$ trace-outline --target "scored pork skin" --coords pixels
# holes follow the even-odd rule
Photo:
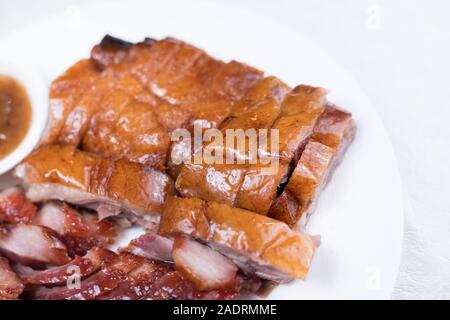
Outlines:
[[[166,203],[161,218],[159,233],[164,236],[168,236],[180,234],[190,236],[208,244],[213,248],[229,258],[244,271],[261,277],[279,282],[287,282],[296,278],[305,279],[315,251],[315,247],[312,240],[308,235],[292,231],[286,224],[249,211],[232,207],[214,202],[207,202],[194,198],[184,198],[170,197]]]
[[[71,203],[88,206],[94,204],[105,203],[118,208],[123,212],[130,213],[141,216],[158,214],[162,210],[162,205],[167,196],[173,194],[173,184],[170,178],[162,172],[125,160],[115,160],[102,158],[75,149],[69,146],[50,145],[38,149],[33,152],[16,167],[15,174],[31,187],[28,194],[32,201],[40,201],[52,199],[67,201]],[[49,188],[51,192],[47,192]]]
[[[301,219],[303,227],[307,224],[309,217],[315,209],[317,199],[322,191],[330,180],[336,168],[341,161],[346,151],[354,139],[356,132],[356,126],[351,114],[348,112],[328,103],[325,110],[318,120],[310,140],[307,144],[290,178],[281,195],[274,201],[269,214],[272,218],[286,222],[288,225],[293,226]]]

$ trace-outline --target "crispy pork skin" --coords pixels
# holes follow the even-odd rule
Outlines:
[[[83,257],[77,256],[67,264],[60,266],[53,267],[43,270],[37,270],[21,265],[16,266],[15,269],[18,273],[25,284],[35,285],[56,286],[62,286],[66,284],[70,277],[76,274],[81,279],[83,279],[98,271],[114,258],[115,258],[115,254],[108,250],[96,247],[94,247],[87,252]]]
[[[13,224],[22,223],[29,223],[34,217],[36,213],[36,207],[31,201],[27,199],[24,192],[22,188],[18,187],[12,187],[2,191],[0,194],[0,222],[4,222]]]
[[[158,41],[147,38],[141,42],[134,44],[107,35],[91,52],[91,59],[80,61],[52,83],[51,91],[51,117],[42,144],[56,143],[77,146],[81,145],[85,150],[117,158],[123,158],[159,169],[165,168],[170,146],[169,133],[178,128],[199,123],[208,127],[217,127],[229,114],[234,103],[239,100],[254,83],[262,77],[262,72],[239,62],[233,61],[227,63],[214,59],[201,50],[179,40],[168,38]]]
[[[223,164],[219,165],[197,164],[187,164],[183,166],[176,180],[176,188],[183,197],[197,197],[207,201],[215,201],[266,215],[269,211],[278,191],[279,186],[287,180],[291,171],[292,162],[295,164],[308,139],[312,135],[314,127],[318,119],[325,109],[326,97],[326,89],[307,86],[299,86],[290,91],[288,87],[275,77],[269,77],[260,81],[252,88],[246,94],[231,113],[231,117],[222,124],[220,128],[225,134],[227,129],[272,129],[278,131],[279,139],[279,146],[278,153],[273,154],[270,135],[268,141],[270,149],[257,151],[266,156],[266,160],[272,160],[269,164],[260,162],[254,163],[244,162],[240,164]],[[234,155],[236,159],[243,158],[248,152],[248,146],[243,151],[234,146],[225,146],[223,151],[224,157],[229,154]]]
[[[88,91],[99,75],[99,71],[95,63],[89,59],[83,59],[76,63],[66,71],[59,77],[53,81],[50,90],[50,113],[46,129],[41,139],[40,144],[50,144],[56,142],[67,117],[72,110],[79,102],[84,92]]]
[[[217,201],[234,206],[246,174],[252,162],[250,158],[250,141],[247,136],[244,147],[235,145],[234,138],[232,145],[228,145],[229,140],[223,141],[221,145],[217,145],[206,143],[203,149],[214,148],[216,155],[219,148],[222,155],[222,164],[213,164],[201,163],[185,164],[180,171],[176,181],[176,188],[183,197],[197,197],[209,201]],[[253,130],[264,129],[270,128],[280,115],[280,104],[289,87],[273,76],[258,81],[236,105],[231,112],[230,116],[221,124],[220,129],[224,135],[234,133],[238,130],[243,132],[248,129]],[[236,159],[231,163],[226,162],[229,157]],[[245,207],[246,200],[242,199],[242,203]],[[274,184],[275,191],[278,184]],[[255,163],[258,159],[253,159]]]
[[[80,151],[68,146],[51,145],[37,149],[16,167],[15,174],[31,186],[27,195],[32,201],[41,201],[53,199],[62,200],[71,203],[95,208],[102,203],[118,209],[117,212],[121,212],[136,215],[143,219],[157,218],[166,197],[173,193],[173,184],[170,178],[162,172],[125,160],[106,159]]]
[[[0,234],[0,252],[12,261],[25,265],[38,268],[43,268],[49,265],[61,265],[67,263],[70,259],[68,255],[66,247],[53,230],[46,227],[33,225],[19,224]]]
[[[313,242],[308,235],[292,231],[286,224],[249,211],[213,202],[207,202],[194,198],[182,198],[172,197],[167,201],[162,214],[159,232],[162,236],[179,235],[187,235],[204,242],[222,254],[229,258],[245,272],[258,275],[262,278],[273,280],[279,282],[287,282],[297,278],[304,279],[309,269],[315,250]]]
[[[17,300],[24,289],[24,285],[21,280],[14,272],[11,268],[7,259],[0,257],[0,300]]]
[[[237,274],[238,269],[232,261],[211,248],[196,241],[182,236],[175,237],[173,252],[172,253],[175,264],[175,268],[199,290],[205,291],[210,290],[230,288],[236,287],[238,281]]]
[[[45,204],[39,211],[33,222],[34,224],[48,227],[56,231],[66,245],[71,256],[78,255],[84,255],[91,248],[95,246],[102,246],[112,242],[113,237],[117,234],[113,224],[105,220],[99,221],[95,218],[88,215],[83,215],[79,213],[73,208],[62,202],[53,201]]]
[[[173,239],[171,238],[164,237],[154,233],[148,232],[133,240],[125,247],[118,249],[122,253],[128,253],[143,257],[150,259],[155,259],[160,261],[169,262],[173,262],[172,255],[173,243]]]
[[[328,103],[326,109],[320,117],[314,129],[314,131],[301,156],[299,161],[282,193],[276,200],[271,207],[269,215],[274,218],[285,222],[292,227],[301,219],[302,225],[305,226],[315,208],[317,200],[322,190],[325,188],[337,166],[340,162],[345,152],[355,137],[356,127],[351,114]]]

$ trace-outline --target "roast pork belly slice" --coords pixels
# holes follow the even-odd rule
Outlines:
[[[91,59],[82,59],[71,67],[60,76],[52,82],[50,89],[49,113],[49,117],[47,125],[40,142],[41,145],[52,144],[58,139],[60,132],[64,125],[67,117],[81,99],[84,93],[88,91],[99,76],[99,71],[96,64]]]
[[[175,264],[175,268],[199,290],[205,291],[208,290],[237,288],[238,280],[237,273],[238,269],[232,261],[211,248],[196,241],[182,236],[176,236],[172,253]]]
[[[43,268],[50,265],[61,265],[67,263],[70,259],[65,245],[58,237],[54,231],[46,227],[24,224],[18,224],[7,230],[3,230],[0,235],[0,252],[12,261],[18,263],[28,266],[39,268]]]
[[[309,141],[306,145],[299,161],[290,178],[288,183],[279,199],[280,203],[278,203],[278,199],[273,205],[273,210],[270,214],[271,217],[283,221],[292,226],[300,219],[303,214],[309,210],[313,210],[316,198],[324,187],[331,167],[334,154],[334,150],[327,146],[314,141]],[[291,209],[285,206],[285,201],[293,198],[298,204],[298,210],[294,212],[285,212],[284,209]]]
[[[14,270],[18,273],[25,284],[51,286],[61,286],[66,285],[67,281],[75,274],[81,279],[83,279],[98,271],[113,259],[116,255],[110,251],[102,248],[94,247],[87,252],[85,256],[77,256],[67,264],[60,266],[53,267],[43,270],[37,270],[21,265],[14,266]]]
[[[43,205],[33,222],[34,224],[48,227],[56,231],[66,245],[70,256],[78,255],[82,256],[91,248],[95,246],[102,246],[112,242],[117,233],[113,224],[107,220],[100,221],[88,214],[83,215],[65,203],[56,201],[52,201]]]
[[[26,197],[23,189],[19,187],[12,187],[2,191],[0,194],[0,222],[4,222],[13,224],[22,223],[29,223],[34,217],[36,213],[36,206],[28,199]]]
[[[87,207],[95,208],[100,204],[106,204],[111,207],[117,208],[116,212],[122,212],[129,215],[134,215],[140,221],[144,223],[157,222],[159,214],[166,197],[174,192],[172,180],[164,173],[123,159],[119,160],[107,159],[77,150],[69,146],[50,145],[36,150],[32,153],[16,167],[15,174],[29,185],[28,197],[33,201],[39,201],[55,199]]]
[[[215,201],[256,212],[264,215],[268,213],[280,186],[287,181],[291,171],[292,163],[296,163],[298,156],[312,133],[318,118],[325,108],[327,90],[320,88],[305,86],[298,86],[288,93],[289,88],[275,77],[269,77],[260,81],[251,89],[247,93],[232,113],[231,117],[221,125],[221,130],[225,133],[227,129],[257,129],[270,128],[278,130],[279,138],[278,154],[274,152],[271,142],[271,135],[269,135],[267,150],[258,150],[260,156],[264,156],[270,163],[254,163],[213,165],[189,164],[184,165],[179,174],[175,186],[183,197],[196,197],[209,201]],[[234,155],[236,159],[243,158],[248,151],[248,147],[244,150],[234,149],[226,145],[223,149],[224,155],[228,153]]]
[[[334,105],[334,104],[328,102],[326,109],[319,119],[316,126],[314,128],[312,139],[334,149],[336,154],[335,159],[333,164],[337,166],[342,160],[345,153],[355,138],[357,127],[351,113]]]
[[[190,236],[205,243],[230,259],[246,273],[256,275],[262,278],[282,283],[291,281],[295,278],[305,279],[315,251],[315,247],[310,236],[292,231],[286,224],[249,211],[214,202],[205,202],[200,199],[171,197],[166,202],[161,219],[159,233],[164,236],[183,235]]]
[[[299,154],[309,138],[318,119],[325,109],[327,91],[323,88],[304,85],[299,85],[286,95],[281,107],[281,115],[271,129],[277,129],[279,132],[279,154],[280,158],[287,162],[298,160]]]
[[[0,300],[17,300],[23,291],[25,287],[21,280],[12,269],[7,259],[0,257]]]
[[[326,109],[317,122],[310,140],[304,149],[299,161],[282,193],[272,205],[269,215],[274,218],[285,222],[292,227],[300,220],[303,227],[307,224],[310,216],[314,210],[316,205],[317,199],[322,191],[330,180],[335,169],[342,159],[345,152],[355,137],[356,130],[356,126],[350,113],[340,109],[329,103]]]

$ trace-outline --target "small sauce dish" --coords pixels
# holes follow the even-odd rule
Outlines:
[[[0,155],[0,175],[11,169],[28,155],[38,143],[41,135],[46,125],[48,114],[48,90],[45,82],[38,72],[31,67],[8,60],[0,58],[0,144],[3,143],[0,150],[3,154]],[[6,148],[6,144],[11,144],[7,147]]]

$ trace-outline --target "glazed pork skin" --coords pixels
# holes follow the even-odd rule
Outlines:
[[[307,235],[292,231],[286,224],[249,211],[232,207],[214,202],[205,202],[196,198],[185,198],[171,197],[165,204],[160,223],[159,233],[164,236],[183,235],[191,237],[207,244],[230,259],[241,269],[246,273],[255,274],[260,277],[282,283],[291,281],[295,278],[305,279],[315,251],[315,247],[311,238]]]
[[[351,114],[329,103],[324,112],[319,119],[310,140],[304,149],[299,161],[282,193],[273,204],[270,210],[269,216],[278,220],[283,221],[292,227],[301,219],[303,228],[307,223],[316,206],[317,199],[322,191],[330,180],[337,166],[341,161],[346,151],[354,139],[356,132],[356,126]]]
[[[14,272],[9,264],[8,260],[0,256],[0,300],[17,300],[24,289],[24,285],[19,277]]]
[[[174,192],[172,180],[164,173],[126,160],[115,160],[102,158],[77,150],[70,146],[49,145],[38,149],[32,153],[16,167],[15,174],[30,186],[27,195],[34,202],[54,199],[92,208],[101,208],[108,207],[113,214],[123,213],[134,216],[142,223],[156,223],[163,204],[167,196]]]
[[[225,145],[229,141],[224,141],[221,150],[223,155],[222,164],[208,164],[204,163],[200,164],[195,163],[183,165],[176,181],[176,187],[182,196],[187,197],[197,197],[207,201],[215,201],[227,204],[233,206],[246,173],[250,166],[248,157],[249,147],[248,139],[244,150],[240,150],[235,146]],[[221,133],[226,134],[227,130],[232,130],[263,129],[270,128],[280,115],[280,104],[289,87],[278,79],[274,77],[267,77],[257,82],[246,94],[233,109],[229,117],[220,127]],[[226,159],[230,155],[237,159],[242,159],[243,163],[226,164]],[[209,147],[206,142],[204,149]]]

